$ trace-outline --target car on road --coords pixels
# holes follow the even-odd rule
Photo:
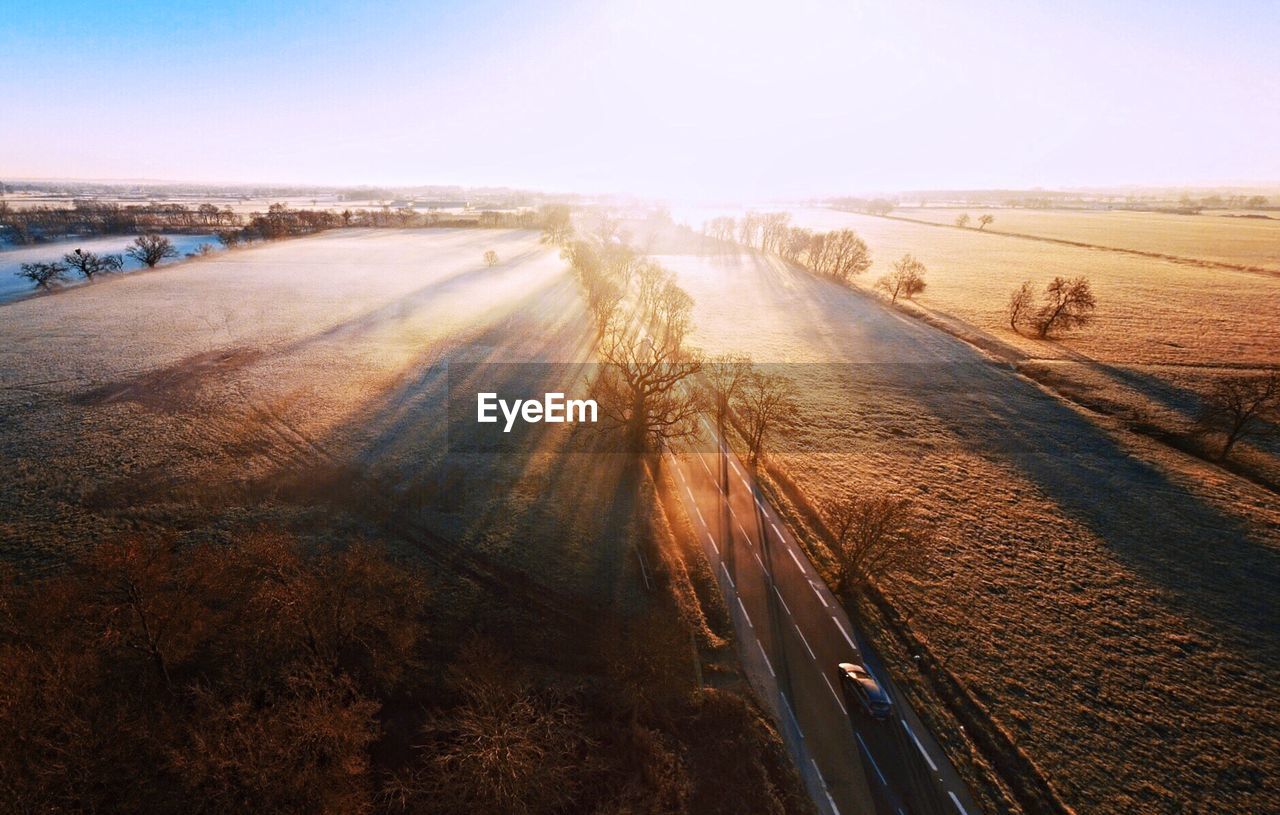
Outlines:
[[[838,667],[841,686],[847,699],[855,699],[865,712],[874,719],[887,719],[892,712],[893,706],[889,695],[876,679],[862,666],[854,663],[840,663]]]

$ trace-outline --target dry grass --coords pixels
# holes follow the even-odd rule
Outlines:
[[[983,212],[994,215],[995,221],[985,230],[1019,234],[1092,245],[1280,272],[1280,218],[1250,218],[1217,214],[1185,215],[1155,212],[949,208],[902,208],[894,212],[894,216],[951,225],[960,213],[971,214],[970,228],[977,228],[976,219]]]
[[[697,341],[710,351],[748,351],[759,361],[849,363],[786,366],[804,400],[800,413],[775,443],[775,457],[806,493],[818,500],[853,492],[897,492],[915,496],[941,530],[942,544],[929,580],[889,588],[922,640],[975,694],[1047,775],[1056,789],[1081,812],[1261,811],[1275,798],[1279,721],[1268,685],[1280,664],[1280,643],[1273,623],[1280,569],[1280,509],[1273,494],[1146,439],[1102,425],[931,327],[885,310],[871,299],[759,257],[665,257],[696,300]],[[880,258],[892,257],[881,234],[864,232]],[[913,227],[884,220],[885,231]],[[929,246],[922,243],[910,249],[928,258]]]

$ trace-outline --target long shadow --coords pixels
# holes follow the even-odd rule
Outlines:
[[[584,381],[581,363],[517,363],[510,360],[583,359],[589,347],[586,316],[565,305],[578,303],[576,288],[564,274],[527,293],[509,311],[486,326],[456,338],[451,349],[439,355],[425,354],[393,387],[368,399],[344,432],[359,440],[351,458],[384,473],[402,514],[430,527],[462,556],[501,576],[505,588],[590,618],[625,605],[637,579],[627,573],[621,546],[634,535],[637,485],[627,481],[620,457],[594,451],[567,425],[521,424],[509,435],[475,424],[475,392],[492,390],[507,398],[559,391],[573,394]]]
[[[920,338],[920,328],[886,317],[884,308],[863,294],[810,278],[800,283],[811,306],[802,319],[838,324],[859,323],[865,337],[900,350],[901,364],[848,365],[849,387],[876,393],[888,388],[922,407],[956,434],[967,448],[984,457],[1011,465],[1071,517],[1084,524],[1129,566],[1153,585],[1161,587],[1183,610],[1235,635],[1245,648],[1265,655],[1272,664],[1280,659],[1277,595],[1280,591],[1280,551],[1253,537],[1239,518],[1209,505],[1156,467],[1125,452],[1106,432],[1032,383],[984,359],[964,344],[945,335]]]

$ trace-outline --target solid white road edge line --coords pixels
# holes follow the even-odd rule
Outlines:
[[[841,633],[854,651],[858,651],[858,648],[848,633],[838,619],[833,616],[832,619],[840,630]]]

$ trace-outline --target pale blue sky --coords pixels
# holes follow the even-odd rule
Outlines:
[[[1001,2],[925,3],[896,1],[776,3],[613,0],[538,4],[488,1],[448,3],[110,3],[0,1],[0,71],[6,79],[0,127],[0,177],[72,177],[332,183],[513,185],[555,190],[624,191],[680,197],[798,195],[916,188],[1245,183],[1280,181],[1280,2]]]

